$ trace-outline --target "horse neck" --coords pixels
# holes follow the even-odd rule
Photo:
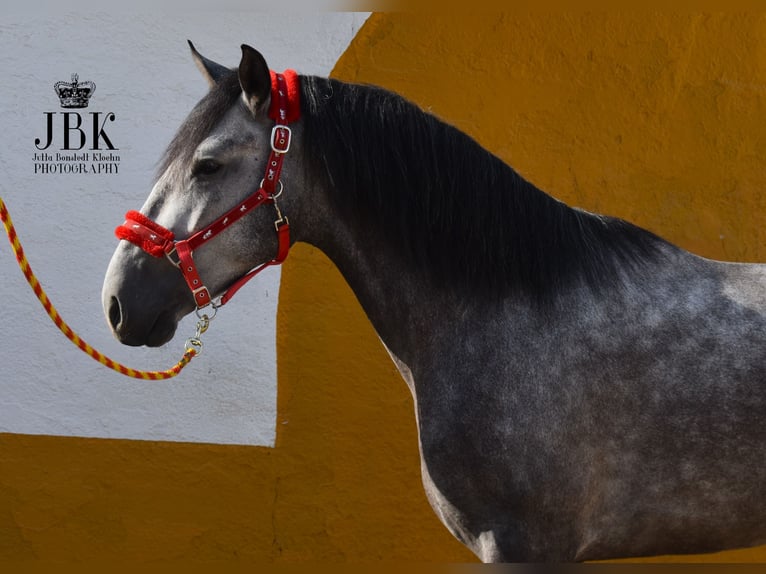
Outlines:
[[[425,271],[414,267],[401,256],[378,228],[365,226],[358,221],[332,209],[328,203],[313,201],[310,215],[306,213],[306,220],[310,221],[299,239],[320,249],[335,265],[353,292],[381,340],[395,357],[409,364],[411,349],[426,346],[434,315],[448,313],[454,306],[446,302],[450,299],[443,287],[436,286]],[[323,194],[315,192],[314,198]]]
[[[428,328],[458,316],[469,304],[473,313],[491,310],[492,302],[518,300],[522,307],[534,299],[538,308],[557,302],[562,289],[583,284],[605,289],[619,285],[626,269],[639,269],[642,263],[654,257],[659,243],[645,232],[621,222],[572,209],[542,192],[466,135],[383,90],[314,78],[304,78],[305,113],[299,130],[304,147],[302,174],[315,186],[299,185],[306,195],[300,219],[307,225],[306,241],[319,247],[333,260],[346,279],[389,349],[424,343],[418,336],[428,336]]]

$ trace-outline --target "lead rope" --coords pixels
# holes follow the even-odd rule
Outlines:
[[[174,377],[197,355],[201,353],[202,345],[200,337],[208,328],[210,320],[207,315],[199,315],[195,336],[187,340],[184,354],[176,365],[164,371],[143,371],[130,368],[104,355],[92,347],[78,336],[60,316],[50,301],[30,267],[18,238],[11,217],[1,196],[0,199],[0,217],[20,268],[35,294],[52,321],[67,338],[82,351],[103,365],[115,371],[132,378],[147,380],[162,380]]]

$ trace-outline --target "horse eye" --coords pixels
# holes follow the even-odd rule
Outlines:
[[[223,165],[217,161],[213,159],[203,159],[195,162],[192,168],[192,176],[202,176],[211,175],[217,172]]]

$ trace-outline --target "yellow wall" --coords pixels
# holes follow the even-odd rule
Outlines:
[[[276,449],[0,435],[0,561],[38,557],[49,560],[108,559],[126,561],[191,559],[472,561],[474,557],[447,534],[426,503],[420,482],[412,401],[355,300],[331,263],[315,249],[298,245],[284,267],[278,324],[279,386]],[[762,16],[484,15],[456,15],[374,14],[335,68],[334,76],[393,88],[471,134],[540,187],[569,203],[630,219],[699,254],[733,260],[766,261],[764,170],[766,163],[766,18]],[[703,557],[718,560],[766,560],[766,548]]]

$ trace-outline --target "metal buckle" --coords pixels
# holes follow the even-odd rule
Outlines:
[[[281,190],[278,195],[273,197],[273,203],[275,210],[277,214],[277,218],[274,222],[275,229],[279,234],[280,227],[290,224],[286,216],[283,215],[277,201],[276,201],[278,196],[281,195]]]
[[[177,253],[174,243],[171,250],[165,252],[166,257],[175,267],[180,269],[180,258]],[[173,259],[172,255],[175,255],[176,259]]]
[[[279,232],[280,228],[281,227],[285,225],[289,225],[289,221],[287,217],[285,216],[280,216],[280,218],[274,222],[274,225],[277,232]]]
[[[192,292],[197,309],[201,309],[206,307],[212,303],[211,299],[210,294],[206,286],[204,285],[196,289],[192,290]],[[206,303],[200,304],[197,297],[198,293],[203,292],[203,290],[206,294]]]
[[[288,152],[290,148],[292,132],[288,126],[281,124],[277,124],[272,128],[271,137],[271,147],[274,152],[283,154]],[[281,129],[285,131],[285,137],[278,140],[278,133]]]

